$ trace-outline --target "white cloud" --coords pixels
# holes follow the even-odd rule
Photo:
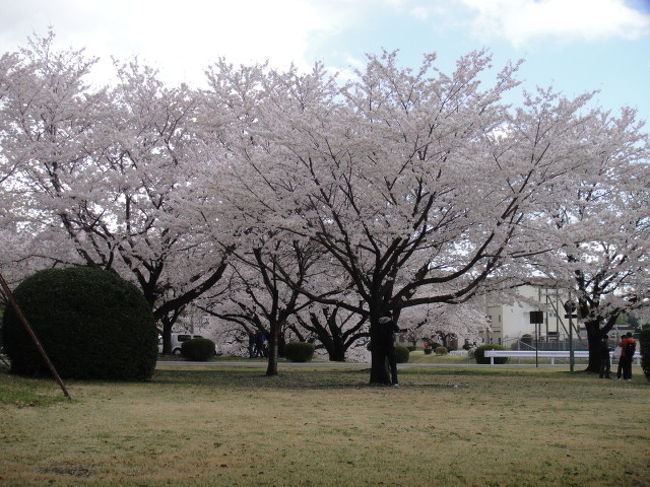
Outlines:
[[[183,59],[187,56],[205,62],[223,55],[236,62],[259,61],[269,59],[278,64],[287,64],[296,59],[301,60],[312,36],[336,31],[335,16],[318,9],[315,5],[297,0],[285,0],[281,2],[270,2],[263,0],[208,2],[197,0],[182,0],[182,8],[178,8],[179,3],[175,1],[135,2],[138,8],[134,16],[138,23],[132,26],[132,32],[139,45],[146,45],[149,38],[158,44],[155,50],[173,54],[175,59]],[[142,19],[148,19],[148,23],[143,24]],[[124,0],[127,5],[133,0]]]
[[[412,9],[411,10],[411,15],[416,18],[420,20],[427,20],[430,15],[430,10],[424,7],[416,7]]]
[[[274,2],[267,0],[0,0],[0,53],[26,44],[26,37],[32,33],[45,34],[50,24],[56,30],[58,47],[86,47],[89,55],[102,57],[104,63],[96,78],[103,80],[111,74],[110,55],[123,59],[136,55],[143,61],[158,67],[164,79],[173,82],[185,81],[195,84],[201,81],[206,67],[221,56],[234,63],[262,62],[268,59],[273,65],[285,66],[292,62],[303,68],[311,66],[319,54],[328,53],[328,38],[338,38],[339,58],[358,46],[339,42],[349,33],[389,16],[412,16],[414,29],[429,22],[440,35],[458,35],[459,28],[467,28],[468,21],[475,36],[504,37],[516,45],[553,36],[562,39],[596,39],[610,37],[635,38],[650,30],[650,16],[626,6],[623,0],[281,0]],[[383,39],[377,41],[376,46],[384,44]]]
[[[186,81],[193,83],[202,78],[204,69],[221,56],[234,63],[245,63],[269,61],[274,65],[286,66],[292,62],[299,64],[311,64],[310,49],[324,38],[350,25],[354,12],[346,0],[341,0],[339,9],[318,1],[284,0],[273,2],[266,0],[231,1],[227,0],[115,0],[98,2],[85,0],[23,0],[19,2],[5,2],[0,17],[0,51],[12,50],[26,43],[26,37],[32,33],[45,34],[49,25],[54,28],[59,46],[86,47],[89,55],[99,56],[105,60],[104,72],[108,72],[107,64],[111,56],[123,59],[136,55],[143,61],[159,68],[163,77],[173,82]]]
[[[615,38],[636,39],[650,31],[650,16],[627,6],[623,0],[459,0],[466,6],[477,12],[478,16],[473,22],[473,29],[478,36],[503,37],[516,46],[541,38],[576,39],[593,40]]]

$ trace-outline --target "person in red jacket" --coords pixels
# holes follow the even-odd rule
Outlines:
[[[632,362],[636,347],[636,342],[632,336],[632,332],[628,332],[618,345],[621,347],[621,354],[619,360],[619,368],[617,374],[617,378],[620,379],[621,369],[622,369],[624,380],[631,380],[632,374]]]

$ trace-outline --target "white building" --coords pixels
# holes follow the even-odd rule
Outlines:
[[[494,296],[486,296],[486,313],[489,318],[491,329],[484,330],[481,334],[484,343],[493,343],[509,345],[518,340],[532,344],[536,341],[547,342],[568,340],[569,330],[569,324],[563,304],[568,298],[568,293],[540,280],[538,283],[519,286],[516,290],[515,296],[510,303],[497,303],[498,298]],[[573,323],[574,327],[573,331],[574,337],[578,340],[585,335],[584,330],[574,318]],[[531,312],[541,312],[541,323],[531,323]]]

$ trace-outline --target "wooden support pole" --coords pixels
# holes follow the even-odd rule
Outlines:
[[[61,388],[64,394],[68,399],[72,399],[65,386],[54,365],[51,361],[39,340],[19,306],[1,273],[0,274],[0,285],[7,299],[15,311],[19,319],[32,339],[36,347],[50,370],[53,376]]]

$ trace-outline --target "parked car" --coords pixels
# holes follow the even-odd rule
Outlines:
[[[177,333],[171,333],[171,346],[172,354],[176,355],[180,355],[181,351],[182,343],[189,340],[199,338],[204,338],[202,335]],[[162,354],[163,346],[163,339],[161,335],[159,335],[158,348],[158,352]],[[215,343],[215,355],[221,355],[221,352],[218,346]]]

